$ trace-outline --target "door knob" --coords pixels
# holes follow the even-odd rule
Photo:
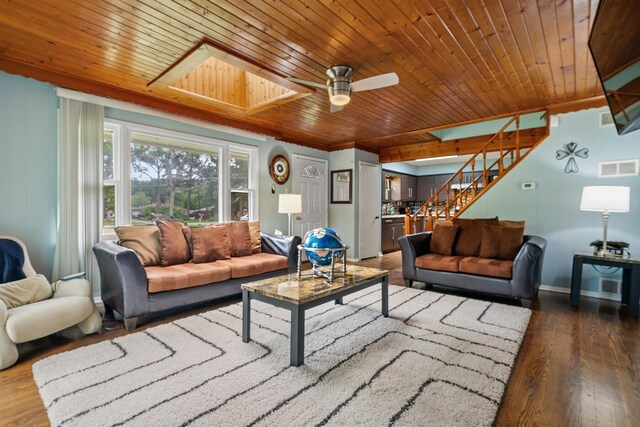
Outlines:
[[[376,220],[380,218],[379,216],[375,216],[374,220],[375,219]]]

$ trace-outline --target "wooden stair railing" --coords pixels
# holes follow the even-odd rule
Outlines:
[[[475,154],[436,191],[430,198],[426,200],[414,214],[410,214],[410,209],[406,210],[404,229],[406,235],[415,232],[419,216],[422,221],[422,231],[432,231],[435,224],[439,219],[450,220],[460,215],[472,204],[522,160],[549,135],[549,114],[546,110],[546,132],[523,154],[520,144],[520,114],[514,115],[499,131],[495,133],[481,149]],[[504,132],[514,121],[516,126],[515,135],[515,147],[509,148],[503,148]],[[488,165],[487,152],[499,151],[498,159]],[[465,173],[470,174],[469,179],[465,183]],[[498,149],[489,146],[497,142]]]

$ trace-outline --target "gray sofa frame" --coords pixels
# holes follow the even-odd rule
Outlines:
[[[525,235],[523,245],[514,259],[512,277],[508,279],[463,273],[456,273],[419,268],[415,268],[415,259],[429,252],[431,232],[424,232],[403,236],[399,238],[402,256],[403,277],[406,285],[411,287],[414,281],[434,284],[488,294],[523,299],[533,299],[537,294],[540,285],[543,260],[547,242],[543,237]]]
[[[139,321],[161,313],[181,309],[198,304],[203,304],[227,297],[241,295],[241,284],[297,271],[298,247],[302,239],[298,236],[279,237],[261,232],[261,252],[288,256],[288,268],[253,276],[238,278],[190,288],[154,293],[148,293],[146,272],[134,251],[121,246],[115,241],[104,241],[94,245],[93,250],[99,266],[101,281],[101,297],[107,313],[112,315],[115,309],[122,317],[127,330],[135,329]]]

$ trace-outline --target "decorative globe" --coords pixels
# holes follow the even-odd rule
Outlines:
[[[323,249],[332,249],[343,248],[344,246],[340,238],[334,230],[322,227],[308,232],[305,236],[303,243],[305,248],[321,249],[319,250],[311,251],[305,250],[305,253],[308,259],[316,266],[326,266],[331,264],[332,252],[335,252],[335,257],[340,257],[344,251],[342,250],[338,251],[322,250]]]

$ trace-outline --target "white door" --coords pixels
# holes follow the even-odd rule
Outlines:
[[[327,175],[328,163],[326,160],[294,154],[292,168],[292,193],[302,195],[302,213],[293,215],[292,232],[302,238],[307,231],[320,227],[326,227],[328,224],[328,182]]]
[[[377,256],[380,249],[381,237],[381,222],[380,218],[381,210],[380,187],[381,178],[378,166],[374,164],[360,161],[359,164],[359,215],[359,258],[363,259]]]

